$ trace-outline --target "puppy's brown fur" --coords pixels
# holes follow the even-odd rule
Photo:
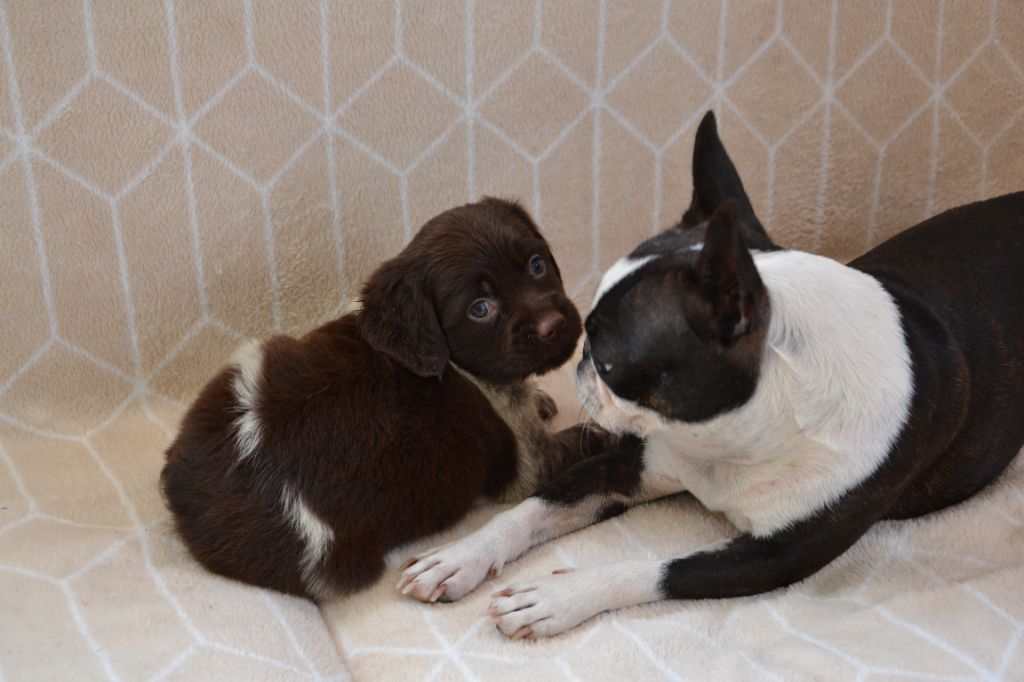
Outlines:
[[[570,358],[581,331],[580,317],[564,292],[559,270],[542,236],[526,212],[515,203],[489,199],[445,212],[426,224],[403,252],[373,273],[362,293],[362,308],[298,338],[280,336],[247,345],[201,392],[170,449],[160,481],[180,534],[196,558],[211,571],[260,586],[317,599],[359,589],[374,581],[383,570],[385,551],[446,527],[461,518],[480,495],[503,499],[523,497],[586,454],[586,447],[603,448],[604,433],[582,433],[580,427],[549,435],[541,421],[551,416],[553,404],[527,378],[556,368]]]

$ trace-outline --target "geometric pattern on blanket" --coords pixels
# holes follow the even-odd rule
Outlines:
[[[347,676],[335,643],[360,677],[429,675],[489,679],[502,673],[587,679],[600,672],[702,677],[780,675],[880,677],[887,672],[983,677],[1020,672],[1021,468],[975,502],[921,522],[881,525],[840,561],[800,587],[758,600],[644,607],[600,619],[548,644],[505,643],[471,617],[484,590],[459,605],[426,608],[392,594],[393,574],[366,594],[319,611],[308,603],[236,585],[201,572],[171,533],[155,484],[163,453],[186,401],[244,336],[305,330],[338,310],[379,260],[396,251],[424,217],[484,192],[521,196],[550,236],[572,292],[585,293],[605,266],[651,231],[676,219],[688,200],[690,140],[699,114],[714,105],[760,216],[781,242],[845,258],[900,227],[953,204],[1019,188],[1024,172],[1024,7],[1010,0],[976,3],[606,2],[581,7],[558,2],[234,3],[48,0],[0,1],[0,248],[0,678],[195,678],[204,674],[272,679]],[[509,568],[503,580],[556,564],[685,551],[728,531],[688,503],[662,502],[539,549]],[[480,523],[489,512],[480,510],[448,538]],[[554,668],[538,660],[555,651]]]
[[[513,643],[501,635],[480,616],[493,589],[565,566],[588,566],[634,558],[663,558],[697,550],[736,533],[728,523],[684,495],[633,509],[622,516],[540,546],[506,567],[504,573],[455,604],[423,605],[395,591],[399,562],[414,552],[464,536],[504,507],[479,508],[452,530],[393,552],[382,580],[366,592],[316,607],[309,602],[246,586],[208,574],[192,560],[173,531],[155,486],[160,459],[181,413],[176,406],[155,410],[132,405],[116,418],[80,436],[30,434],[0,425],[4,456],[37,481],[36,472],[60,468],[72,476],[42,485],[0,477],[0,500],[18,519],[0,531],[0,661],[9,679],[107,679],[197,679],[201,678],[406,680],[773,679],[1022,680],[1024,648],[1024,457],[1019,457],[999,481],[965,504],[919,520],[879,523],[849,551],[813,577],[791,588],[747,599],[661,603],[604,614],[555,639]],[[579,417],[568,369],[545,378],[543,384],[562,406],[555,429]]]
[[[810,578],[790,588],[743,599],[669,602],[640,606],[601,615],[558,637],[533,641],[509,641],[482,617],[495,589],[566,566],[583,567],[636,558],[666,558],[694,551],[735,534],[735,528],[685,495],[631,509],[619,517],[542,545],[505,567],[503,574],[454,604],[423,605],[395,591],[401,561],[417,551],[458,538],[483,524],[499,509],[478,509],[455,529],[392,554],[387,575],[372,590],[324,606],[325,618],[340,644],[355,680],[762,680],[1024,680],[1024,454],[997,483],[962,505],[917,520],[879,523],[841,557]],[[549,379],[548,389],[571,400],[567,375],[560,385]]]
[[[317,608],[307,601],[249,587],[208,574],[197,565],[176,536],[156,486],[161,463],[181,411],[177,408],[153,409],[133,401],[110,420],[79,435],[0,426],[0,458],[7,465],[0,476],[0,498],[5,519],[13,519],[0,530],[0,674],[11,680],[103,679],[146,680],[249,679],[260,680],[311,679],[350,679]]]

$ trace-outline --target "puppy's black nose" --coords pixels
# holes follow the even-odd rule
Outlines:
[[[565,324],[565,317],[560,313],[552,311],[544,314],[537,322],[535,327],[537,336],[543,339],[548,339],[557,333]]]

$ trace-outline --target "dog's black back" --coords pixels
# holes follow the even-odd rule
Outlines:
[[[917,516],[964,500],[999,475],[1024,444],[1024,191],[952,209],[901,233],[850,263],[854,267],[880,280],[899,306],[914,365],[914,403],[908,433],[920,428],[932,432],[932,438],[903,438],[898,448],[920,448],[915,457],[930,463],[905,490],[888,516],[895,519]],[[949,438],[935,438],[936,431],[948,432]]]

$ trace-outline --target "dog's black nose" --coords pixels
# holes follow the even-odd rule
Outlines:
[[[561,313],[552,311],[545,314],[536,322],[535,328],[537,336],[543,339],[548,339],[557,333],[564,325],[566,321],[565,317]]]

